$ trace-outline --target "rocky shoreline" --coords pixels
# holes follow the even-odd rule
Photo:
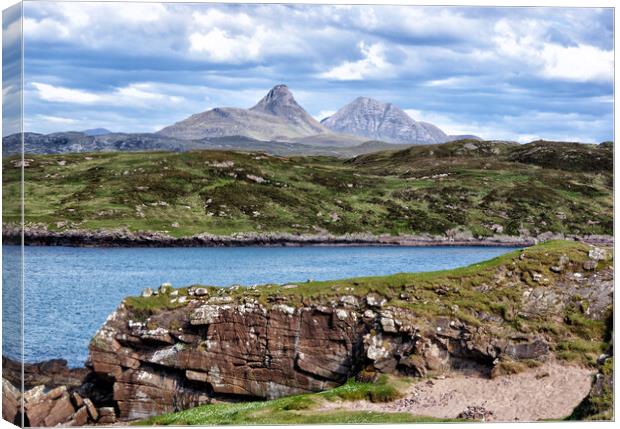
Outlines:
[[[592,235],[584,236],[559,234],[548,232],[534,236],[526,235],[514,236],[499,234],[487,237],[476,237],[468,231],[459,230],[449,231],[443,235],[422,234],[418,235],[376,235],[361,233],[340,235],[324,234],[261,233],[238,233],[230,235],[216,235],[207,233],[186,237],[175,237],[161,232],[133,232],[126,229],[100,230],[92,231],[76,229],[60,231],[52,231],[42,227],[26,227],[23,232],[24,245],[33,246],[103,247],[211,247],[272,246],[276,247],[319,246],[487,246],[526,247],[551,240],[571,240],[600,245],[613,245],[613,236],[603,235]],[[4,244],[22,244],[22,229],[14,225],[4,225],[2,235]]]
[[[384,375],[440,378],[463,368],[474,368],[485,378],[527,372],[557,358],[594,370],[591,362],[606,363],[613,352],[604,339],[613,334],[608,321],[613,308],[613,261],[610,249],[566,241],[542,244],[491,261],[473,270],[398,275],[376,278],[261,286],[246,288],[191,287],[176,289],[165,283],[158,290],[145,289],[141,296],[127,297],[109,317],[91,341],[86,369],[68,370],[64,361],[26,365],[27,384],[25,393],[14,387],[19,380],[19,365],[3,359],[3,401],[10,406],[3,408],[3,416],[13,422],[20,418],[18,403],[24,398],[26,420],[33,426],[104,424],[133,421],[207,404],[280,398],[284,396],[317,392],[340,386],[352,377],[368,382]],[[599,390],[608,395],[605,384],[609,376],[596,378],[590,396],[595,398]],[[573,344],[595,344],[582,349],[569,347]]]

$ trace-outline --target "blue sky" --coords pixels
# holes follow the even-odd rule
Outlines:
[[[528,141],[538,138],[593,142],[613,139],[613,13],[611,9],[567,8],[509,8],[386,6],[237,5],[130,3],[54,3],[26,2],[25,7],[25,130],[45,133],[99,127],[128,132],[152,132],[192,114],[218,106],[251,107],[275,84],[286,83],[302,106],[320,120],[361,94],[400,105],[415,119],[433,123],[451,134],[472,133],[490,139]],[[5,35],[11,25],[5,23]]]

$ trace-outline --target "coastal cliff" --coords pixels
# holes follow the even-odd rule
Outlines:
[[[95,375],[109,383],[119,419],[139,419],[224,400],[270,399],[335,388],[352,377],[374,381],[381,374],[421,377],[439,375],[473,365],[491,377],[524,371],[552,358],[593,368],[601,354],[606,351],[612,311],[613,271],[610,251],[581,243],[554,241],[461,269],[432,273],[410,274],[309,283],[225,289],[199,286],[177,289],[165,284],[155,291],[148,289],[139,297],[128,297],[107,320],[90,343],[90,367]]]

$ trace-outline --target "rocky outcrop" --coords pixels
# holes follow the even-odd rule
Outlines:
[[[275,398],[287,395],[319,391],[339,385],[357,374],[398,373],[415,376],[437,375],[469,361],[489,370],[500,362],[545,360],[554,351],[560,338],[542,331],[515,328],[514,317],[518,312],[520,320],[546,320],[550,323],[564,323],[562,314],[574,308],[576,297],[588,302],[590,310],[583,316],[597,320],[604,317],[611,304],[613,281],[608,259],[600,260],[595,271],[582,271],[583,261],[594,257],[582,249],[576,259],[575,253],[542,256],[549,265],[562,258],[562,272],[556,273],[526,255],[477,276],[472,287],[468,276],[462,276],[456,286],[445,285],[449,278],[438,277],[435,283],[410,284],[393,290],[381,284],[353,286],[340,285],[336,282],[317,285],[321,290],[303,289],[301,285],[271,286],[231,290],[201,287],[173,290],[168,285],[139,297],[129,298],[110,316],[90,345],[90,360],[93,371],[113,383],[113,398],[121,419],[133,419],[174,411],[224,398]],[[498,288],[508,288],[514,300],[512,309],[498,309],[498,315],[464,302],[459,296],[495,293]],[[533,281],[533,267],[545,274]],[[545,288],[545,299],[534,292]]]
[[[41,226],[27,226],[24,230],[24,241],[26,245],[93,247],[211,247],[244,246],[367,246],[371,245],[416,246],[527,246],[555,239],[565,239],[597,244],[609,245],[613,244],[613,237],[605,235],[578,236],[549,233],[544,233],[534,237],[529,235],[514,236],[498,234],[489,237],[479,238],[468,232],[450,231],[443,235],[422,234],[418,235],[401,235],[397,236],[364,234],[347,234],[343,235],[323,234],[306,235],[287,233],[239,233],[227,236],[206,233],[185,237],[174,237],[168,234],[157,232],[135,232],[125,229],[95,230],[67,229],[60,231],[53,231]],[[20,244],[22,228],[11,224],[5,224],[2,231],[4,244]]]
[[[9,381],[3,378],[2,383],[3,390],[2,395],[3,411],[3,419],[21,426],[39,427],[62,426],[81,426],[94,423],[112,423],[116,421],[115,413],[111,413],[115,418],[100,419],[100,412],[89,398],[83,396],[76,390],[63,385],[52,388],[44,385],[38,385],[22,393]]]

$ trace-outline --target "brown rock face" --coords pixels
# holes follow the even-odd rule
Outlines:
[[[544,284],[533,279],[529,262],[516,257],[514,262],[486,275],[484,282],[471,284],[406,285],[409,289],[391,290],[391,297],[379,287],[355,296],[353,286],[338,290],[335,285],[313,298],[282,292],[272,286],[264,292],[250,289],[241,293],[217,288],[190,288],[177,291],[161,290],[149,297],[132,298],[120,305],[94,337],[90,347],[90,362],[97,378],[109,380],[118,419],[136,419],[208,403],[214,398],[274,398],[332,388],[361,373],[369,379],[380,373],[398,373],[416,376],[438,375],[451,368],[474,363],[488,373],[502,359],[518,360],[545,359],[558,339],[539,330],[519,330],[511,321],[517,316],[526,319],[542,318],[554,323],[564,323],[564,311],[577,311],[576,295],[584,300],[582,315],[600,321],[612,304],[613,270],[605,269],[583,273],[580,264],[552,259],[553,266],[562,265],[561,273],[541,268],[542,278],[553,278]],[[464,309],[449,299],[460,300],[461,294],[481,294],[494,288],[510,289],[509,304],[492,313],[482,305]],[[434,293],[443,310],[428,314],[419,305],[420,301],[421,287]]]
[[[172,319],[183,328],[174,332],[161,328],[149,331],[143,323],[131,321],[131,313],[122,305],[95,338],[89,350],[93,369],[114,379],[114,399],[118,405],[121,418],[137,418],[181,409],[209,402],[212,396],[232,395],[271,398],[298,393],[318,391],[341,384],[354,372],[354,364],[361,353],[359,341],[364,326],[357,323],[355,313],[337,316],[333,309],[295,308],[276,304],[270,311],[256,303],[210,304],[201,299],[195,299],[185,308],[149,318],[149,324],[166,325]],[[168,338],[174,338],[172,345]]]
[[[407,310],[374,304],[376,296],[371,297],[372,310],[364,299],[352,304],[345,299],[331,306],[311,305],[292,307],[285,304],[262,305],[250,298],[195,296],[189,298],[185,307],[155,312],[144,321],[137,321],[131,309],[122,304],[97,334],[90,346],[90,358],[94,371],[113,380],[113,395],[122,419],[134,419],[183,409],[210,402],[212,398],[230,396],[268,398],[319,391],[339,385],[363,369],[385,373],[397,372],[419,376],[439,374],[450,368],[454,359],[471,359],[491,367],[495,359],[505,355],[515,359],[543,358],[550,349],[543,338],[519,336],[512,339],[490,329],[475,328],[446,317],[435,319],[430,326]]]

